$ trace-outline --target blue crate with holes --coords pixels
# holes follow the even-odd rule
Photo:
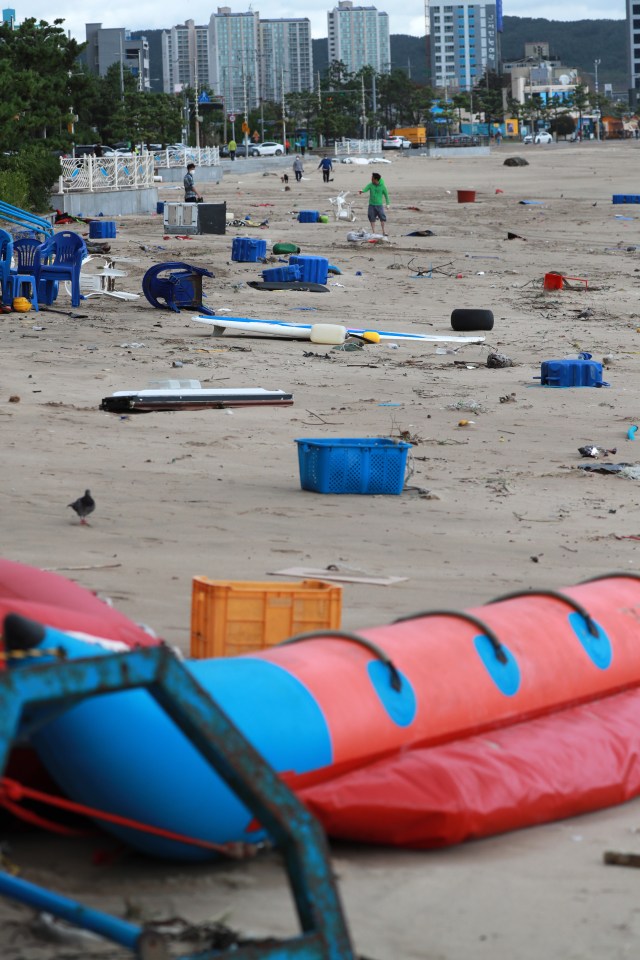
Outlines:
[[[612,200],[613,204],[635,204],[640,203],[640,195],[613,195]]]
[[[291,255],[288,262],[299,267],[301,271],[301,279],[307,283],[315,283],[326,284],[328,277],[329,262],[327,258],[319,256],[305,255]]]
[[[100,221],[92,220],[89,224],[89,237],[92,239],[99,239],[116,238],[116,225],[115,221]]]
[[[269,282],[282,282],[299,281],[301,278],[301,271],[299,267],[294,265],[289,265],[283,267],[266,269],[262,271],[263,280]]]
[[[363,438],[297,439],[301,489],[320,493],[331,494],[399,495],[404,488],[408,454],[411,444],[389,438]]]
[[[298,222],[303,223],[315,223],[319,222],[319,211],[315,210],[301,210],[298,214]]]
[[[267,247],[266,240],[247,237],[237,237],[233,239],[231,259],[238,262],[257,262],[266,258]]]

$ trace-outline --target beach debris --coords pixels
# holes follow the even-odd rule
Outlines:
[[[472,413],[476,414],[487,413],[486,409],[481,402],[471,399],[462,399],[446,405],[445,409],[449,410]]]
[[[464,419],[463,419],[458,422],[458,426],[461,427],[467,427],[475,424],[475,421]]]
[[[505,403],[516,402],[517,398],[515,392],[499,397],[499,403]]]
[[[577,319],[584,320],[588,320],[593,318],[595,314],[594,310],[590,308],[586,308],[578,314]]]
[[[146,389],[135,391],[119,391],[101,400],[100,409],[114,413],[145,413],[159,411],[214,409],[227,409],[233,407],[258,406],[289,406],[293,404],[293,395],[280,390],[267,390],[263,388],[242,388],[182,389],[177,390],[165,389]]]
[[[524,158],[515,156],[517,157],[510,157],[505,160],[503,165],[514,167],[517,166],[525,166],[529,165],[529,161]]]
[[[142,281],[142,290],[149,303],[156,308],[170,310],[179,314],[181,308],[198,310],[207,315],[213,315],[214,311],[203,305],[202,277],[214,278],[214,274],[204,268],[198,267],[182,262],[171,261],[154,265],[146,271]]]
[[[80,525],[88,525],[86,518],[88,516],[94,512],[96,506],[95,501],[91,495],[89,489],[86,489],[84,494],[71,503],[67,505],[74,510],[80,519]]]
[[[627,432],[627,439],[630,440],[635,440],[635,436],[638,430],[638,426],[637,425],[634,425],[630,426]]]
[[[615,865],[640,868],[640,854],[629,853],[625,853],[614,851],[605,851],[603,855],[603,862],[608,865]]]
[[[513,366],[513,362],[511,358],[504,354],[493,352],[487,356],[486,365],[489,368],[503,368]]]
[[[586,445],[578,448],[578,451],[582,457],[589,458],[598,459],[598,458],[616,454],[617,450],[616,448],[608,449],[604,448],[600,448],[594,445]]]
[[[507,234],[507,240],[521,240],[526,242],[527,238],[525,238],[517,234],[510,231],[508,231]]]
[[[341,582],[350,582],[384,586],[406,581],[409,577],[367,575],[364,571],[359,571],[352,568],[335,564],[328,564],[325,568],[303,567],[292,567],[277,571],[269,571],[267,575],[284,576],[329,580],[335,580]]]
[[[640,464],[622,463],[599,463],[597,464],[579,464],[578,469],[590,472],[608,474],[617,474],[626,478],[636,480],[640,480]]]

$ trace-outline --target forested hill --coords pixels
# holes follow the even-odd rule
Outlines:
[[[511,60],[523,56],[525,42],[549,42],[551,53],[560,58],[567,67],[576,67],[586,74],[593,74],[595,58],[600,59],[599,79],[602,84],[612,82],[617,89],[626,87],[627,77],[626,52],[626,20],[599,20],[555,21],[542,18],[530,18],[506,16],[504,20],[504,32],[502,36],[502,60]],[[390,41],[392,66],[410,71],[412,79],[419,83],[427,83],[426,48],[425,38],[401,35],[391,35]],[[323,73],[328,64],[328,43],[326,39],[313,40],[314,69]]]

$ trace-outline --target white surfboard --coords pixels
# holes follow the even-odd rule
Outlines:
[[[226,331],[244,333],[264,334],[301,340],[310,340],[312,324],[295,324],[275,321],[223,316],[192,316],[193,321],[212,325],[214,335],[223,335]],[[346,328],[346,334],[361,335],[366,332],[375,332],[384,340],[393,340],[418,341],[436,343],[479,344],[485,341],[485,337],[462,337],[443,335],[421,334],[375,330],[371,328]]]

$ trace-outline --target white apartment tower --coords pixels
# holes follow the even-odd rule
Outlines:
[[[163,93],[178,93],[187,87],[198,89],[210,84],[210,69],[208,27],[195,24],[193,20],[188,20],[182,25],[178,25],[163,33],[161,38],[162,52]]]
[[[433,86],[452,93],[471,90],[487,70],[498,72],[500,66],[499,35],[502,31],[502,5],[500,0],[485,3],[469,0],[453,3],[442,0],[429,0],[431,80]]]
[[[636,111],[640,97],[640,2],[636,0],[627,0],[626,6],[627,14],[627,43],[629,74],[629,104],[632,109]]]
[[[299,92],[313,89],[313,71],[311,27],[309,18],[259,19],[259,48],[260,98],[269,101],[280,101],[284,93]]]
[[[352,0],[340,0],[337,7],[328,12],[328,40],[329,62],[342,61],[349,72],[355,73],[365,66],[372,66],[377,73],[388,73],[391,68],[389,18],[387,13],[378,11],[374,6],[354,6]]]
[[[232,13],[230,7],[219,7],[217,13],[211,15],[209,26],[209,51],[211,86],[215,94],[224,96],[226,114],[241,113],[246,109],[256,108],[259,104],[260,94],[260,81],[258,65],[259,13],[251,11],[244,13]]]

